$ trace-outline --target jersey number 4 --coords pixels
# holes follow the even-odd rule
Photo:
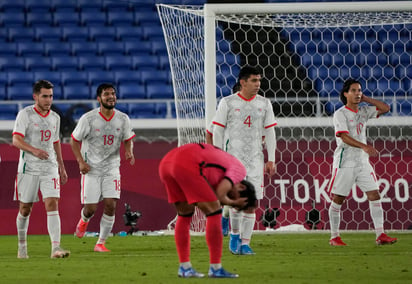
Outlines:
[[[252,123],[251,121],[251,117],[250,116],[246,116],[248,117],[244,120],[243,124],[248,125],[248,127],[251,127]]]

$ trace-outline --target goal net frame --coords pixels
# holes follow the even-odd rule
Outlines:
[[[222,21],[222,17],[227,17],[229,23],[231,21],[230,16],[271,14],[276,15],[297,14],[350,13],[381,13],[399,11],[412,12],[412,2],[393,1],[395,2],[337,2],[303,3],[219,4],[206,4],[201,7],[158,4],[158,10],[162,24],[169,56],[174,89],[179,141],[179,145],[191,142],[204,142],[205,130],[215,114],[218,98],[216,89],[218,74],[216,70],[217,62],[217,41],[216,36],[217,22]],[[167,19],[162,17],[163,9],[174,9],[192,14],[202,19],[204,46],[201,52],[203,57],[197,62],[199,54],[194,54],[194,61],[188,60],[184,62],[203,72],[203,77],[196,81],[201,85],[199,89],[189,91],[202,92],[204,103],[195,111],[189,102],[190,108],[182,107],[186,102],[186,97],[182,99],[179,94],[189,92],[182,83],[184,79],[179,72],[179,68],[184,68],[178,58],[187,51],[181,45],[177,53],[173,42],[174,38],[167,30]],[[316,110],[316,115],[309,117],[286,117],[276,118],[283,134],[288,132],[288,128],[308,128],[315,134],[317,128],[333,128],[332,117],[322,115],[322,103],[318,97],[308,99],[313,100]],[[403,130],[412,124],[412,116],[392,116],[377,120],[371,121],[367,124],[375,128],[375,136],[392,135],[391,126],[395,125],[401,128],[399,136],[388,143],[383,143],[385,147],[410,147],[407,137],[412,132]],[[272,180],[266,177],[264,184],[271,188],[270,192],[273,196],[280,192],[277,202],[269,202],[266,206],[271,208],[275,206],[281,208],[288,190],[294,191],[295,197],[305,195],[307,190],[312,190],[313,186],[309,189],[304,181],[296,181],[292,184],[288,184],[285,180]],[[192,226],[193,231],[204,231],[204,217],[197,211]],[[321,192],[327,185],[326,181],[315,180],[316,198],[326,199]],[[397,186],[402,188],[407,194],[411,195],[408,190],[409,185],[397,180],[390,180]],[[359,220],[361,226],[352,226],[356,230],[370,228],[370,220],[366,222]],[[260,210],[262,214],[257,215],[256,229],[262,229],[262,225],[258,224],[264,216],[264,211]],[[328,229],[328,222],[325,218],[325,208],[323,208],[322,215],[323,229]],[[356,186],[352,191],[357,203],[366,201],[362,196],[356,196]],[[317,166],[321,172],[323,167],[330,167],[330,162],[322,161]],[[322,200],[318,206],[313,205],[315,210],[325,206],[329,200]],[[317,141],[315,136],[315,141],[308,141],[306,147],[312,148],[311,142],[322,145],[322,141]],[[412,217],[410,213],[401,212],[410,224]],[[390,187],[384,179],[381,184],[384,192]],[[295,219],[302,221],[302,210],[296,213]],[[406,224],[402,222],[401,226],[390,226],[391,229],[402,227],[401,231],[406,229]],[[350,220],[349,212],[352,208],[343,211]],[[308,214],[312,205],[303,208]],[[390,203],[390,198],[384,197],[386,204]],[[305,133],[303,129],[300,134],[305,140]],[[186,115],[193,112],[197,112],[197,116]],[[298,140],[295,147],[302,147]],[[193,20],[189,24],[200,25]],[[334,142],[328,142],[327,147],[331,146]],[[389,128],[384,132],[380,127]],[[173,227],[173,221],[169,225],[169,229]],[[287,100],[287,98],[278,98],[278,100]],[[289,136],[294,136],[292,129]],[[277,160],[281,159],[277,153]],[[407,208],[400,208],[403,212]],[[325,175],[330,175],[327,170]],[[285,145],[288,141],[282,141]],[[284,149],[289,150],[286,145]],[[288,211],[283,213],[289,215]],[[193,100],[198,101],[199,97]],[[194,45],[199,43],[194,41]],[[389,162],[393,164],[389,157]],[[176,30],[180,28],[176,26]]]

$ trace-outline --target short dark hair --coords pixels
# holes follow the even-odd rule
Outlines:
[[[244,66],[240,71],[238,77],[238,81],[242,80],[246,80],[252,75],[260,75],[261,73],[256,67],[248,66]]]
[[[109,88],[113,88],[117,94],[117,91],[113,84],[109,83],[103,83],[99,85],[96,91],[96,96],[99,97],[100,97],[104,90],[108,89]]]
[[[340,98],[344,105],[348,104],[347,103],[347,99],[344,94],[346,92],[348,92],[352,84],[359,84],[361,85],[360,81],[359,81],[355,79],[349,78],[351,79],[347,79],[344,83],[342,89],[340,93]]]
[[[54,86],[50,81],[44,80],[37,80],[33,85],[33,93],[35,94],[39,94],[42,88],[49,89],[53,89],[54,87]]]

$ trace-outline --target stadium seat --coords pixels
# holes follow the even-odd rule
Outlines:
[[[159,64],[159,68],[162,70],[166,70],[170,72],[170,65],[168,55],[160,55],[159,57],[158,55]]]
[[[128,27],[120,26],[121,27],[116,27],[116,33],[118,40],[124,41],[126,42],[130,42],[134,41],[139,42],[142,40],[143,36],[143,32],[142,27],[138,27],[136,26],[132,27]]]
[[[85,55],[87,56],[80,56],[78,57],[79,63],[79,67],[81,70],[88,71],[100,71],[105,70],[105,60],[104,56],[89,56]]]
[[[45,14],[51,12],[53,7],[52,6],[51,0],[26,0],[25,5],[26,3],[26,9],[30,12],[41,13]]]
[[[114,74],[116,85],[121,85],[125,83],[132,83],[136,84],[137,83],[141,84],[141,73],[138,71],[132,70],[134,71],[124,70],[118,70],[113,72]]]
[[[96,56],[98,53],[98,46],[96,42],[82,41],[78,41],[80,42],[73,42],[69,45],[71,45],[72,54],[76,55],[77,56],[91,56],[89,55]]]
[[[112,42],[105,41],[101,42],[98,42],[98,54],[101,55],[107,55],[114,56],[112,55],[121,56],[125,54],[125,50],[124,43],[122,42]]]
[[[71,56],[72,54],[71,46],[70,43],[64,42],[45,42],[44,45],[44,50],[47,56],[53,57],[54,56]]]
[[[91,97],[90,89],[89,89],[88,85],[86,85],[79,83],[72,83],[74,84],[69,84],[63,87],[63,91],[64,99],[69,99],[67,100],[74,99],[72,100],[90,99]]]
[[[81,0],[77,0],[77,7],[83,11],[90,11],[99,12],[97,11],[104,12],[102,2],[104,1],[99,1]]]
[[[33,42],[18,42],[17,45],[17,54],[20,56],[43,56],[47,55],[45,53],[44,45],[43,43]]]
[[[144,26],[160,25],[160,20],[158,16],[154,11],[150,12],[149,12],[145,10],[139,10],[141,9],[134,11],[134,20],[137,25]]]
[[[42,12],[30,12],[26,13],[26,26],[33,27],[45,26],[46,27],[51,27],[53,24],[52,14],[49,12],[48,13]]]
[[[0,42],[5,42],[9,41],[9,34],[7,29],[5,28],[1,28],[0,31]]]
[[[33,83],[34,81],[34,76],[33,72],[27,71],[13,71],[15,72],[10,72],[6,73],[7,75],[7,84],[10,85],[20,84],[24,84],[28,85]]]
[[[159,39],[159,40],[164,38],[162,27],[161,28],[160,23],[159,21],[159,25],[145,26],[142,27],[143,34],[143,38],[144,40],[148,40]]]
[[[127,103],[117,103],[115,108],[124,113],[128,114],[129,112],[129,104]]]
[[[115,41],[117,38],[116,29],[115,27],[97,26],[92,26],[88,28],[89,30],[89,36],[90,40],[95,41]]]
[[[150,99],[172,99],[174,96],[172,85],[168,84],[154,83],[156,84],[151,84],[146,86],[147,97]]]
[[[12,1],[0,1],[0,8],[3,12],[9,14],[7,13],[20,12],[24,12],[26,7],[26,5],[25,0],[14,0]]]
[[[155,70],[159,69],[158,67],[159,64],[157,56],[133,56],[133,69],[138,70]]]
[[[151,50],[153,54],[160,55],[167,55],[167,49],[166,44],[164,40],[165,39],[160,39],[162,40],[155,40],[151,41]]]
[[[61,77],[61,81],[64,88],[67,84],[68,85],[78,84],[89,85],[89,83],[88,72],[80,71],[77,71],[73,72],[62,72]]]
[[[80,26],[81,24],[80,18],[78,12],[72,11],[71,12],[63,11],[61,12],[57,11],[53,13],[53,24],[56,26]]]
[[[6,57],[0,57],[0,70],[7,72],[12,71],[25,71],[25,65],[24,58],[20,57],[10,56]]]
[[[103,83],[111,83],[115,85],[116,85],[114,73],[109,71],[89,71],[88,74],[88,81],[90,85],[97,85]]]
[[[27,83],[29,84],[19,84],[7,86],[7,95],[9,100],[32,100],[33,98],[32,93],[33,95],[32,88],[32,83]]]
[[[54,84],[61,86],[62,85],[62,81],[61,78],[62,74],[66,74],[66,72],[60,73],[62,72],[48,71],[38,71],[33,73],[33,82],[40,80],[47,80],[53,83]]]
[[[84,41],[88,41],[89,39],[89,34],[88,29],[84,28],[85,27],[69,26],[64,26],[66,27],[62,27],[62,33],[64,42],[65,41],[73,42]]]
[[[51,6],[53,11],[62,12],[77,12],[77,0],[50,0],[52,1]]]
[[[134,16],[132,12],[130,11],[109,10],[108,10],[107,15],[108,25],[113,26],[123,26],[130,27],[134,26],[135,22],[134,21]]]
[[[52,69],[52,62],[50,57],[42,56],[44,57],[32,56],[28,56],[24,58],[25,62],[25,67],[27,71],[51,71]]]
[[[76,57],[70,56],[54,56],[56,57],[52,57],[52,66],[53,70],[58,71],[77,71],[78,69],[78,61]]]
[[[133,66],[132,57],[128,56],[105,56],[105,60],[106,70],[110,70],[114,71],[119,70],[132,70]]]
[[[104,12],[98,11],[81,11],[80,14],[80,19],[81,25],[86,26],[105,26],[107,21],[106,19],[106,15]]]
[[[36,40],[43,42],[60,42],[62,39],[62,35],[61,28],[59,27],[50,27],[42,26],[37,26],[35,29]]]
[[[11,43],[5,42],[0,42],[0,56],[2,57],[13,56],[17,56],[18,54],[18,47],[17,43],[9,42]]]
[[[4,12],[0,13],[0,26],[7,27],[5,28],[12,27],[24,27],[25,25],[25,16],[24,12],[20,11],[22,12]]]
[[[127,40],[124,45],[125,47],[125,53],[128,55],[147,56],[151,55],[152,45],[150,41],[133,40],[131,41]]]
[[[16,104],[0,104],[0,120],[15,120],[18,112],[18,105]]]
[[[112,11],[117,12],[127,12],[131,10],[133,6],[131,5],[135,4],[135,2],[125,1],[103,1],[102,9],[108,12]]]
[[[8,41],[15,42],[24,42],[22,41],[31,42],[36,41],[36,39],[35,30],[24,27],[10,27],[9,29],[8,27],[8,32],[9,38],[8,36]]]
[[[153,103],[140,103],[138,104],[134,104],[130,105],[130,111],[129,116],[132,118],[153,118],[157,117],[156,110],[156,105]]]
[[[66,111],[66,115],[70,117],[74,120],[76,121],[79,120],[82,115],[89,111],[93,109],[93,105],[91,104],[82,103],[78,103],[70,106],[70,108]]]
[[[156,83],[169,84],[169,75],[167,71],[151,70],[146,70],[141,72],[141,79],[142,83],[147,84],[152,84]]]
[[[123,83],[119,85],[119,97],[122,99],[143,99],[147,98],[146,93],[145,86],[137,83]]]
[[[165,103],[156,103],[155,106],[155,112],[159,118],[166,118],[167,116],[167,104]]]

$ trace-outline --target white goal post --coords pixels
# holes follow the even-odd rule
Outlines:
[[[412,61],[412,1],[360,2],[279,3],[251,4],[206,4],[202,6],[157,5],[166,41],[174,88],[179,144],[204,141],[206,127],[215,113],[218,100],[222,97],[230,94],[241,66],[248,64],[259,67],[262,71],[261,94],[272,101],[278,124],[276,131],[278,140],[277,161],[278,174],[271,178],[266,177],[265,196],[257,213],[256,229],[264,230],[265,208],[277,208],[280,213],[273,228],[299,224],[308,228],[329,229],[327,210],[330,199],[325,190],[330,178],[332,156],[335,145],[332,117],[334,110],[341,106],[338,95],[344,80],[350,77],[360,80],[365,94],[382,100],[391,105],[391,114],[369,122],[368,141],[380,151],[380,157],[371,160],[377,173],[386,217],[385,228],[393,230],[406,230],[412,226],[411,200],[412,168],[412,128]],[[364,196],[355,186],[344,207],[342,217],[342,230],[368,230],[372,226]],[[205,227],[200,213],[193,226],[193,230],[200,231]],[[313,209],[319,213],[319,221],[315,224],[307,218]]]

